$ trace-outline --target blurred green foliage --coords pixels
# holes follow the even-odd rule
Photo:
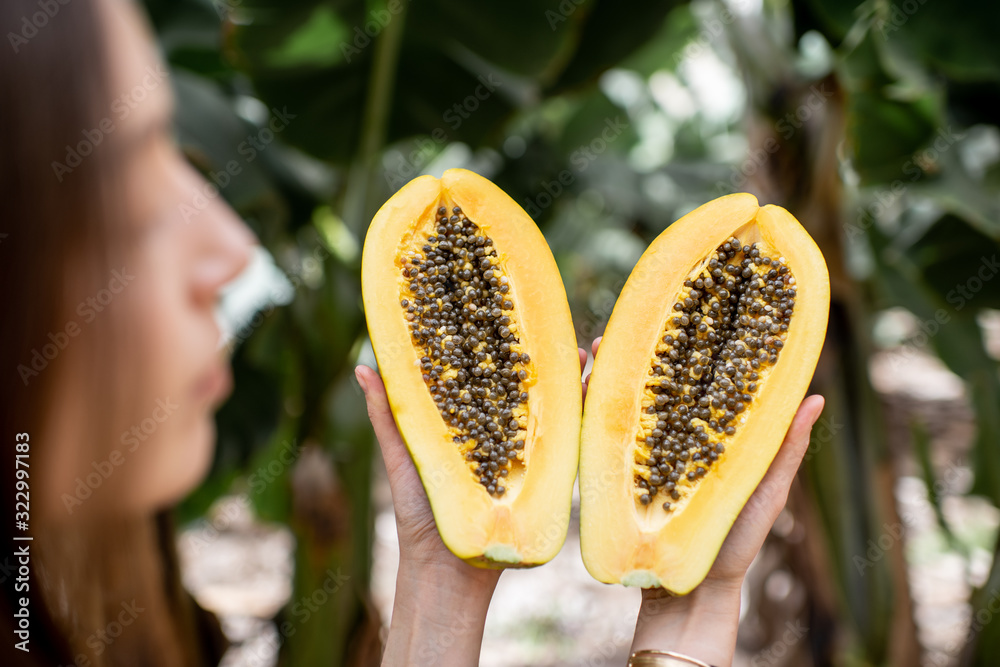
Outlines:
[[[262,517],[291,524],[299,542],[294,600],[314,589],[326,568],[343,568],[352,581],[283,648],[287,665],[340,664],[360,659],[372,540],[371,489],[373,446],[362,399],[349,372],[358,359],[369,359],[359,287],[359,251],[369,219],[380,204],[411,177],[459,165],[479,171],[509,192],[541,226],[560,264],[582,346],[601,333],[627,275],[647,244],[675,218],[717,195],[753,188],[760,173],[769,172],[789,207],[822,200],[815,191],[790,186],[798,173],[839,173],[833,220],[803,220],[836,266],[846,310],[868,314],[831,329],[836,348],[866,360],[871,313],[890,306],[904,306],[922,322],[939,323],[927,342],[968,387],[977,421],[973,490],[1000,505],[1000,397],[996,360],[987,354],[977,316],[985,308],[1000,308],[1000,290],[980,273],[1000,242],[1000,138],[995,110],[1000,99],[1000,53],[991,34],[1000,5],[971,2],[794,0],[790,3],[569,0],[555,1],[145,0],[173,74],[179,139],[193,161],[253,228],[295,289],[291,304],[267,306],[234,350],[236,391],[218,415],[219,445],[212,477],[181,508],[187,518],[200,516],[223,492],[246,491]],[[816,641],[818,662],[884,664],[889,654],[889,617],[911,612],[893,607],[888,574],[862,579],[851,573],[850,558],[879,522],[853,499],[877,494],[875,472],[857,475],[884,457],[874,401],[859,415],[857,397],[870,394],[865,368],[855,370],[829,408],[851,414],[851,459],[827,446],[813,462],[841,475],[812,477],[832,563],[837,563],[847,633],[863,637],[840,646]],[[330,473],[302,484],[291,466],[261,477],[287,443],[320,449]],[[998,624],[985,624],[965,651],[967,664],[983,664],[1000,652]],[[844,124],[810,125],[810,94]],[[980,604],[1000,586],[999,563],[977,597]],[[315,499],[316,487],[338,500],[346,515]],[[825,140],[838,149],[824,154],[814,149]]]

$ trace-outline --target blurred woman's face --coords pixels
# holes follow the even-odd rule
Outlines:
[[[107,405],[111,415],[127,414],[114,420],[114,438],[106,456],[92,461],[94,449],[81,441],[79,421],[85,421],[88,410],[103,403],[88,391],[88,378],[72,369],[83,365],[70,363],[47,422],[60,433],[55,436],[66,454],[56,487],[77,500],[87,492],[79,487],[81,481],[116,507],[146,513],[177,501],[203,478],[211,461],[215,435],[213,413],[230,390],[231,378],[213,313],[221,287],[245,268],[254,239],[251,233],[218,195],[206,203],[196,192],[204,193],[204,181],[187,163],[172,140],[171,117],[173,103],[170,81],[148,30],[133,4],[124,0],[100,0],[110,58],[112,99],[108,101],[108,117],[114,125],[100,149],[116,152],[126,178],[121,204],[128,221],[120,239],[126,244],[126,266],[105,267],[112,299],[107,308],[120,308],[117,319],[128,329],[120,332],[135,359],[115,358],[112,365],[133,364],[125,369],[127,406]],[[110,471],[95,489],[93,475]],[[74,502],[61,495],[63,505],[72,513]]]

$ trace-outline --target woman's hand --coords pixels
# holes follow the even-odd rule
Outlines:
[[[392,416],[382,380],[374,370],[359,365],[355,372],[358,383],[365,395],[370,419],[382,452],[393,499],[400,550],[400,560],[392,620],[383,660],[384,665],[477,665],[486,614],[501,571],[478,568],[459,559],[449,551],[440,538],[425,490]],[[580,349],[581,367],[586,363],[586,352]]]
[[[676,651],[719,667],[731,665],[735,648],[740,606],[740,592],[745,574],[785,504],[790,487],[809,444],[810,431],[823,409],[824,399],[820,396],[810,396],[802,402],[790,426],[783,443],[771,466],[733,525],[706,579],[688,595],[674,598],[661,589],[644,589],[632,650],[653,649]],[[600,341],[600,337],[592,343],[595,357]]]
[[[376,372],[365,366],[357,366],[356,377],[365,395],[369,417],[381,450],[392,494],[400,549],[401,569],[404,565],[434,571],[446,571],[449,575],[462,578],[473,578],[491,589],[499,577],[500,571],[480,569],[466,563],[452,554],[444,545],[437,531],[427,495],[393,418],[382,380]]]
[[[365,395],[369,416],[382,452],[393,499],[400,553],[392,618],[382,662],[386,666],[409,665],[441,665],[454,666],[477,665],[485,620],[490,601],[501,571],[476,568],[453,555],[443,543],[438,533],[426,493],[392,416],[382,380],[374,370],[359,365],[354,373]]]

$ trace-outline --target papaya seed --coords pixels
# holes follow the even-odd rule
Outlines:
[[[405,310],[412,343],[420,357],[424,382],[445,423],[454,431],[453,440],[461,447],[470,466],[470,473],[495,499],[503,496],[508,489],[499,483],[519,461],[526,431],[526,414],[516,407],[529,401],[526,381],[531,372],[530,357],[520,350],[516,316],[508,285],[492,240],[456,206],[450,208],[439,205],[431,232],[419,242],[419,249],[404,251],[402,258],[403,287],[399,305]]]
[[[682,497],[684,489],[696,486],[721,460],[726,449],[723,443],[737,436],[740,416],[751,406],[763,380],[779,358],[794,313],[795,279],[783,258],[775,257],[764,244],[744,243],[734,237],[726,240],[706,258],[703,268],[694,270],[673,300],[658,347],[651,361],[650,378],[667,378],[649,381],[642,406],[645,414],[657,414],[657,422],[637,431],[636,475],[639,503],[647,506],[661,490],[675,501]],[[674,506],[669,500],[660,506],[668,513]]]

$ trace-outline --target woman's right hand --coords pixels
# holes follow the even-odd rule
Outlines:
[[[780,449],[765,475],[732,526],[706,579],[686,596],[675,597],[661,589],[644,589],[631,651],[653,649],[675,651],[720,667],[731,664],[735,648],[739,617],[741,587],[746,573],[785,504],[790,487],[809,444],[811,428],[819,417],[824,405],[823,396],[809,396],[802,402],[790,426]],[[600,337],[593,342],[592,349],[595,357],[601,341]]]

